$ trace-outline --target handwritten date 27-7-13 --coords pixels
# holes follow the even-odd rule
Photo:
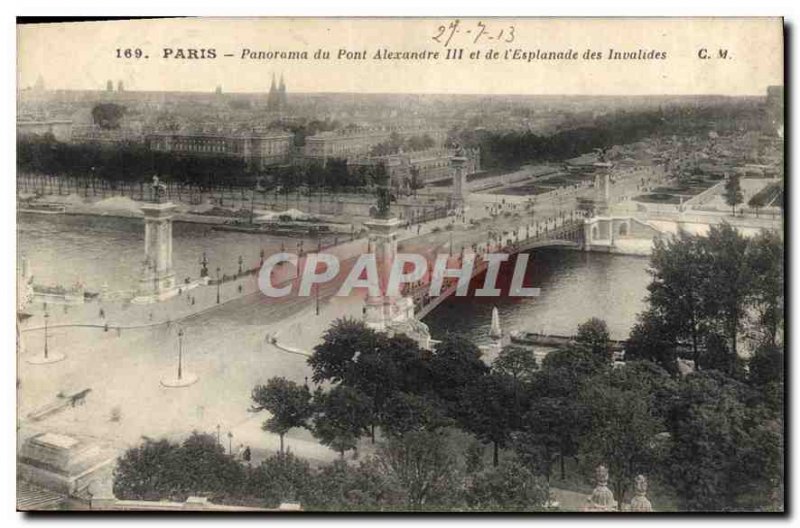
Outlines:
[[[466,23],[462,23],[459,19],[455,19],[448,24],[438,26],[435,35],[430,38],[446,47],[450,46],[453,39],[468,38],[473,44],[477,44],[483,41],[496,41],[510,43],[514,41],[515,37],[515,28],[512,24],[500,27],[493,27],[481,21],[477,21],[473,26]]]

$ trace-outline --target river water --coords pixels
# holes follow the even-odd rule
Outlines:
[[[449,331],[463,333],[479,344],[487,344],[492,308],[497,305],[504,331],[527,330],[569,335],[573,334],[577,325],[591,317],[599,317],[606,320],[613,338],[624,339],[642,308],[649,278],[646,258],[557,250],[538,250],[532,255],[524,285],[540,288],[540,296],[528,298],[450,298],[425,318],[435,339]],[[36,283],[46,285],[69,285],[80,279],[90,291],[98,291],[106,283],[110,291],[129,290],[136,286],[143,256],[144,233],[141,220],[114,217],[20,214],[18,218],[18,257],[27,256]],[[257,265],[262,248],[268,256],[283,246],[290,251],[296,250],[299,239],[210,230],[209,226],[176,222],[173,226],[173,262],[178,280],[199,276],[199,260],[205,250],[211,275],[219,265],[222,274],[236,272],[240,254],[246,268]],[[305,248],[311,248],[316,244],[306,239]]]
[[[45,215],[20,213],[17,226],[18,257],[26,256],[36,284],[69,286],[81,279],[89,291],[99,291],[106,283],[110,291],[127,290],[137,287],[144,255],[144,228],[142,219],[83,215]],[[257,266],[262,248],[267,256],[280,249],[282,243],[287,251],[296,251],[301,240],[306,250],[315,247],[316,242],[296,238],[211,230],[212,226],[181,222],[173,222],[173,266],[179,283],[186,277],[197,278],[200,274],[202,254],[206,253],[210,275],[214,276],[218,266],[221,274],[233,274],[238,271],[240,255],[245,269]]]
[[[445,301],[424,319],[434,337],[440,336],[449,331],[465,334],[478,344],[488,344],[490,340],[488,335],[493,307],[497,306],[503,331],[535,331],[560,335],[574,335],[577,325],[594,316],[606,320],[612,339],[625,339],[636,320],[636,315],[643,310],[646,288],[650,281],[647,258],[565,250],[544,249],[535,251],[530,258],[524,285],[541,289],[538,297],[509,297],[487,298],[452,297]]]

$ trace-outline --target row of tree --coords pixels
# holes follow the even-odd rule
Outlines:
[[[667,106],[649,110],[611,112],[595,118],[590,124],[568,127],[553,134],[539,135],[529,130],[500,132],[477,127],[465,127],[451,131],[451,140],[470,147],[480,147],[482,168],[489,169],[498,167],[513,168],[526,163],[550,161],[563,161],[594,150],[636,142],[648,137],[706,133],[714,127],[721,128],[726,123],[734,123],[734,128],[744,126],[754,128],[760,126],[763,108],[734,102],[726,104],[709,104],[702,106],[690,104]]]
[[[389,178],[385,165],[381,163],[365,165],[349,165],[345,159],[334,158],[326,160],[325,164],[317,162],[305,164],[279,166],[266,169],[261,180],[266,189],[278,189],[284,192],[289,192],[300,188],[323,189],[333,192],[342,191],[357,191],[387,185]]]
[[[213,435],[195,432],[181,443],[147,440],[142,445],[128,450],[119,460],[114,473],[114,493],[118,498],[156,501],[163,500],[184,501],[191,496],[202,495],[217,503],[273,508],[284,502],[299,502],[305,510],[360,511],[444,510],[449,511],[540,511],[546,508],[549,497],[547,483],[517,459],[506,460],[498,467],[485,467],[472,444],[464,448],[462,439],[451,432],[418,431],[391,438],[377,449],[375,455],[356,463],[339,460],[316,467],[289,452],[272,454],[256,465],[242,462],[227,454]]]
[[[778,233],[769,231],[747,238],[728,224],[712,227],[706,236],[692,235],[682,231],[671,239],[657,241],[652,254],[650,272],[653,278],[648,288],[648,307],[632,330],[625,356],[652,360],[671,372],[675,372],[678,350],[688,348],[687,358],[694,360],[699,368],[713,368],[730,375],[742,375],[743,361],[739,353],[743,338],[756,354],[771,354],[782,346],[782,331],[784,316],[784,294],[783,241]]]
[[[35,137],[19,137],[17,147],[17,164],[19,172],[83,178],[86,182],[105,181],[116,183],[139,183],[150,180],[154,174],[163,180],[194,186],[202,189],[217,188],[222,186],[251,187],[257,184],[264,190],[279,189],[288,192],[302,187],[331,190],[360,189],[387,184],[388,174],[383,164],[349,167],[345,159],[329,159],[326,163],[316,162],[305,164],[257,168],[247,163],[244,159],[231,156],[165,152],[155,151],[140,143],[132,142],[111,145],[99,143],[61,143],[51,136]]]
[[[114,182],[136,182],[147,181],[157,174],[162,180],[190,183],[204,187],[224,185],[251,185],[258,175],[251,170],[243,159],[218,155],[203,156],[154,151],[143,144],[134,142],[113,144],[93,143],[63,143],[50,136],[26,136],[17,139],[17,168],[21,172],[84,178],[88,181],[99,180]]]
[[[401,151],[408,152],[414,152],[433,148],[436,144],[434,140],[427,134],[419,135],[414,135],[404,138],[396,132],[392,132],[388,139],[372,147],[370,151],[370,155],[375,156],[383,156],[396,154]]]

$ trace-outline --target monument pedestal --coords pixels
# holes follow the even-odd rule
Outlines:
[[[468,196],[466,166],[468,159],[463,156],[457,155],[451,159],[451,163],[453,170],[453,196],[456,201],[465,211]]]
[[[397,251],[397,239],[396,234],[401,222],[397,217],[383,219],[375,217],[364,223],[369,230],[369,242],[376,259],[380,296],[369,295],[366,300],[364,319],[366,326],[375,330],[392,334],[402,333],[417,341],[422,346],[426,348],[430,347],[430,334],[427,326],[414,318],[414,306],[412,298],[400,296],[391,296],[386,294],[389,276]]]
[[[177,295],[174,272],[172,266],[172,220],[176,207],[172,202],[143,205],[141,209],[144,215],[145,227],[145,256],[142,275],[139,282],[138,295],[132,302],[139,304],[144,304],[162,301]]]
[[[379,296],[368,295],[365,308],[365,322],[368,327],[380,331],[384,331],[393,318],[394,308],[394,299],[389,298],[386,294],[389,276],[397,249],[397,239],[396,234],[401,224],[400,220],[394,216],[390,218],[373,218],[364,223],[369,231],[369,243],[375,257],[378,276],[378,287],[381,293]]]
[[[40,487],[60,493],[73,494],[88,487],[93,481],[110,479],[115,455],[112,450],[90,438],[73,436],[54,432],[43,432],[30,437],[21,443],[17,456],[17,477]]]

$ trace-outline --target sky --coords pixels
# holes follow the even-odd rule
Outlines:
[[[206,19],[175,19],[18,25],[18,88],[30,87],[41,75],[48,89],[104,89],[107,80],[122,80],[127,90],[211,92],[218,84],[226,92],[256,92],[268,90],[273,74],[285,76],[289,91],[304,92],[575,95],[687,95],[691,94],[764,95],[768,85],[783,84],[783,27],[780,18],[652,18],[646,19],[560,18],[484,19],[365,18],[353,19],[336,18]],[[439,52],[439,59],[416,61],[373,60],[377,50]],[[308,59],[241,59],[243,50],[307,52]],[[515,53],[547,51],[577,54],[577,60],[514,60],[505,56]],[[165,48],[172,50],[172,57],[189,50],[215,50],[216,58],[163,58]],[[663,59],[608,60],[609,49],[641,55],[658,53]],[[460,60],[446,60],[447,50],[463,50]],[[124,58],[125,49],[142,50],[142,58]],[[317,49],[331,52],[328,60],[314,59]],[[338,58],[340,49],[349,52],[351,59]],[[601,53],[601,58],[587,58],[586,52]],[[703,48],[709,58],[700,58]],[[489,51],[500,56],[487,58]]]

